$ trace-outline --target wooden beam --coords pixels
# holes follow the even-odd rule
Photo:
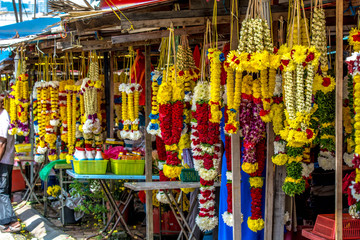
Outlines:
[[[336,137],[336,148],[335,177],[335,222],[336,232],[335,236],[336,240],[343,240],[342,231],[343,227],[342,214],[343,207],[342,200],[342,179],[343,137],[343,71],[343,0],[337,0],[336,3],[336,117],[335,121]]]
[[[151,49],[150,45],[146,45],[145,48],[145,100],[146,98],[145,105],[145,112],[146,126],[148,126],[150,120],[148,116],[151,112],[151,58],[150,53]],[[153,240],[153,211],[152,194],[152,190],[147,190],[146,193],[146,240]],[[151,135],[145,131],[145,168],[146,182],[152,182],[152,146]]]
[[[272,123],[268,123],[267,126],[267,147],[266,170],[266,182],[265,205],[265,220],[264,239],[272,239],[273,227],[274,204],[274,165],[271,159],[274,153],[274,142],[275,138]]]
[[[274,214],[273,229],[272,238],[268,238],[271,239],[284,239],[284,224],[285,202],[285,194],[282,188],[283,183],[286,176],[286,170],[285,166],[276,166],[275,173],[275,189],[274,210]],[[264,210],[267,211],[267,209]]]
[[[232,198],[233,220],[233,240],[241,240],[242,236],[241,227],[242,220],[241,205],[241,166],[240,168],[241,162],[241,155],[240,148],[241,150],[240,137],[240,130],[238,130],[236,134],[231,135],[231,150],[232,172]],[[237,25],[239,23],[237,19],[233,17],[233,28],[231,33],[233,37],[230,43],[230,49],[233,50],[237,49],[238,44]],[[238,122],[239,118],[239,112],[236,117]],[[233,4],[236,1],[232,1]]]
[[[116,44],[128,42],[141,41],[153,39],[157,39],[159,38],[166,37],[170,34],[168,30],[159,30],[161,31],[144,32],[142,33],[130,34],[115,36],[112,37],[111,40],[113,44]],[[205,31],[205,27],[204,25],[202,26],[198,26],[185,28],[175,29],[174,32],[175,35],[189,35],[199,33],[204,33]]]

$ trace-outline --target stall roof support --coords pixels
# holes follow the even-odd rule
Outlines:
[[[343,142],[343,76],[343,0],[337,0],[336,3],[336,117],[335,121],[336,137],[336,151],[335,174],[335,214],[336,240],[343,240],[342,231],[342,212],[343,208],[342,199],[342,184]]]
[[[148,126],[150,119],[148,117],[151,111],[151,59],[150,52],[151,48],[150,45],[146,45],[145,48],[145,96],[146,100],[145,102],[145,106],[146,126]],[[147,190],[146,193],[146,240],[153,240],[153,211],[152,194],[152,190]],[[145,168],[146,182],[152,182],[152,144],[151,135],[146,132],[145,139]]]

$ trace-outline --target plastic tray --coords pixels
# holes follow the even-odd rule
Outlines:
[[[107,169],[107,165],[109,160],[74,160],[72,161],[74,172],[78,174],[94,174],[98,175],[105,174]]]
[[[114,174],[119,175],[142,175],[144,174],[145,164],[145,160],[117,160],[111,159],[111,170]]]
[[[30,152],[31,152],[31,144],[15,144],[15,149],[17,153]]]

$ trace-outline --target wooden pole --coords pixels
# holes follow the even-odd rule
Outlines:
[[[146,45],[145,48],[145,100],[146,98],[145,105],[145,112],[146,126],[148,126],[150,119],[148,117],[151,111],[151,59],[150,52],[151,48],[150,45]],[[152,190],[147,190],[146,193],[146,240],[153,240],[153,211],[152,194]],[[151,135],[146,132],[145,135],[145,168],[146,182],[152,182],[152,146]]]
[[[241,170],[240,166],[241,164],[240,141],[240,129],[236,134],[231,135],[231,145],[232,175],[233,173],[232,182],[232,198],[233,220],[233,240],[241,240],[241,223],[242,219],[241,206]],[[232,40],[230,43],[230,50],[236,50],[238,44],[237,27],[238,22],[236,18],[233,18]],[[235,1],[230,1],[234,6],[233,11],[238,5]],[[239,116],[237,114],[237,121]]]
[[[36,15],[37,7],[36,0],[34,0],[34,14],[33,19],[36,19]]]
[[[343,208],[342,199],[342,169],[343,147],[343,93],[343,0],[337,0],[336,3],[336,118],[335,122],[336,136],[336,149],[335,178],[335,212],[336,240],[343,240],[342,231],[342,212]]]
[[[22,13],[22,2],[23,1],[19,0],[19,12],[20,22],[23,22]]]
[[[110,136],[110,134],[111,124],[110,126],[111,119],[111,115],[110,106],[112,101],[113,103],[113,98],[111,98],[110,92],[111,90],[109,89],[113,88],[113,85],[111,85],[111,80],[109,76],[109,54],[108,52],[104,52],[103,56],[104,61],[103,68],[105,84],[105,95],[106,111],[106,115],[107,123],[106,121],[107,133],[107,138],[111,137]]]
[[[274,134],[273,127],[271,123],[267,123],[267,147],[266,170],[266,177],[265,210],[265,220],[264,239],[272,239],[273,220],[274,208],[274,165],[271,159],[274,153],[274,138],[275,140]]]
[[[110,138],[114,138],[114,125],[115,121],[114,114],[114,73],[113,75],[114,69],[114,56],[113,58],[114,52],[111,52],[110,55],[110,76],[109,83],[110,87],[109,94],[110,98],[109,115],[110,118],[108,119],[109,125],[109,136]]]
[[[19,22],[17,10],[16,4],[15,0],[12,0],[13,7],[14,11],[15,19],[16,19],[16,23],[18,23]]]

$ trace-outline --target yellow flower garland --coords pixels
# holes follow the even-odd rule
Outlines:
[[[221,64],[220,57],[221,51],[218,50],[213,48],[209,48],[211,49],[208,49],[208,57],[210,61],[210,103],[209,101],[211,115],[210,122],[216,123],[220,123],[222,117],[221,106],[220,86],[221,80]]]

